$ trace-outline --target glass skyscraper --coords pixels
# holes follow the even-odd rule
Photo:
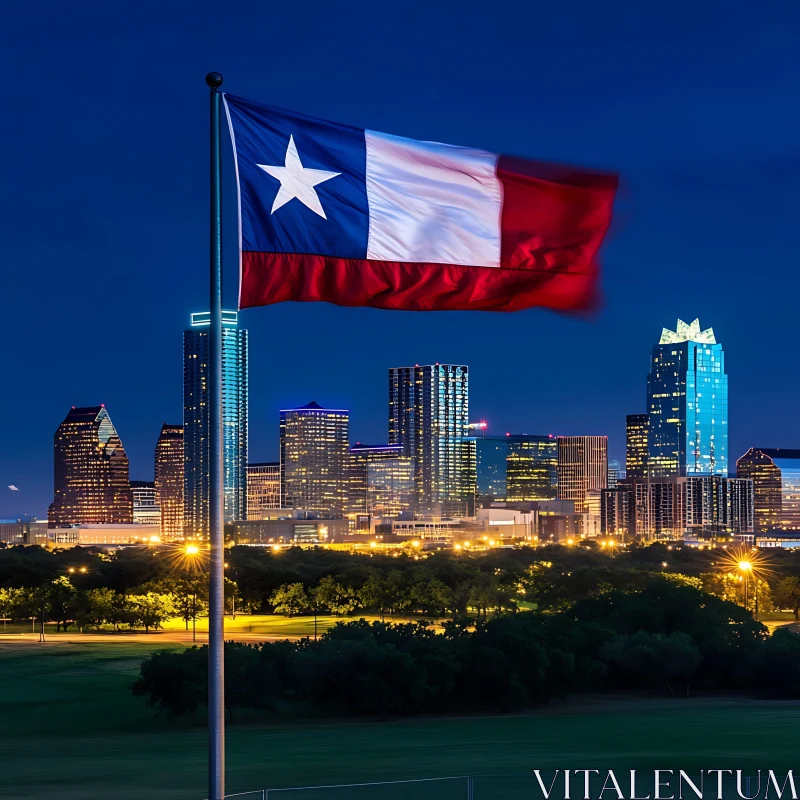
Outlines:
[[[177,425],[164,423],[155,449],[155,486],[161,511],[161,538],[167,540],[174,540],[182,538],[184,534],[184,437],[183,425]]]
[[[310,512],[321,517],[342,518],[348,506],[350,477],[349,426],[349,411],[341,409],[326,409],[314,401],[304,406],[280,411],[280,459],[282,507]]]
[[[129,462],[121,441],[105,407],[101,406],[72,408],[57,430],[54,439],[54,500],[49,509],[49,524],[55,528],[78,524],[129,524],[133,522],[133,499],[129,476]]]
[[[754,515],[756,532],[763,533],[775,528],[800,530],[800,450],[780,448],[752,448],[737,461],[737,477],[751,479],[754,486]]]
[[[207,536],[209,515],[209,454],[208,387],[210,352],[209,339],[210,313],[203,312],[191,314],[191,327],[184,332],[184,454],[185,462],[184,485],[185,528],[187,536]],[[246,476],[248,448],[248,336],[246,330],[238,329],[238,312],[222,311],[222,392],[224,483],[224,519],[226,523],[246,518]]]
[[[649,421],[649,414],[635,414],[626,416],[626,479],[643,479],[647,477]]]
[[[350,500],[351,513],[365,514],[378,519],[385,520],[397,518],[401,513],[413,510],[414,498],[413,465],[410,457],[403,456],[401,445],[386,445],[372,446],[357,444],[350,448],[351,465]]]
[[[711,328],[701,331],[698,319],[689,324],[679,320],[676,331],[663,329],[660,341],[653,349],[651,370],[647,381],[647,403],[649,420],[648,443],[648,476],[655,478],[678,476],[711,475],[728,476],[728,380],[724,368],[724,353]]]
[[[475,440],[468,435],[468,367],[461,365],[436,364],[393,369],[389,370],[389,444],[401,444],[404,454],[413,460],[416,506],[419,511],[435,511],[440,508],[444,514],[466,514],[474,512],[475,472]]]
[[[550,435],[511,435],[506,437],[508,451],[506,467],[507,485],[506,500],[511,501],[543,501],[556,499],[558,489],[558,447],[556,438]]]
[[[508,445],[507,436],[483,436],[477,435],[475,439],[476,457],[476,479],[477,493],[481,500],[490,500],[502,501],[506,499],[507,485],[507,467]]]

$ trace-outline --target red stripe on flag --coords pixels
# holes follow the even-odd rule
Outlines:
[[[503,185],[503,204],[501,220],[501,266],[508,269],[551,271],[585,276],[585,281],[594,281],[598,272],[596,256],[610,223],[617,180],[615,176],[579,170],[567,167],[500,156],[496,172]]]
[[[512,269],[346,259],[315,255],[243,252],[240,308],[254,307],[287,301],[313,302],[323,301],[345,306],[367,306],[386,309],[419,311],[438,310],[469,310],[512,311],[534,306],[544,306],[561,310],[577,310],[591,307],[595,298],[595,270],[559,269],[549,263],[546,269],[516,268]]]

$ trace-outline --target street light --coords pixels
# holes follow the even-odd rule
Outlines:
[[[197,601],[197,585],[194,581],[193,586],[192,628],[192,641],[196,643],[196,623]],[[194,544],[187,544],[184,549],[185,555],[191,560],[195,559],[200,554],[200,550],[198,546]],[[193,563],[191,567],[195,567]]]
[[[747,560],[742,560],[738,562],[738,568],[742,574],[744,595],[744,608],[747,609],[748,605],[748,599],[749,577],[753,570],[753,563]]]

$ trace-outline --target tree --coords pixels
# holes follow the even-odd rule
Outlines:
[[[75,603],[77,591],[66,576],[59,576],[45,588],[46,612],[51,620],[57,622],[57,633],[63,628],[65,632],[74,620],[76,608]]]
[[[304,613],[309,610],[311,606],[311,602],[303,584],[298,582],[289,584],[285,584],[277,588],[270,597],[270,604],[274,607],[275,613],[283,614],[289,617]]]
[[[356,592],[351,588],[340,583],[332,576],[328,575],[322,578],[316,588],[316,598],[320,607],[329,609],[334,616],[344,616],[351,613],[357,609],[359,604]]]
[[[800,577],[794,576],[782,577],[776,584],[773,593],[773,600],[777,608],[789,609],[793,612],[795,619],[800,619]]]
[[[371,570],[369,575],[360,590],[359,593],[360,602],[365,608],[374,609],[380,612],[382,620],[384,619],[385,610],[391,605],[392,595],[391,587],[388,581],[380,571],[376,570]]]
[[[702,660],[702,655],[689,636],[685,633],[655,634],[640,631],[634,634],[617,636],[601,648],[600,655],[603,660],[616,665],[622,674],[651,685],[655,681],[663,681],[672,697],[676,696],[669,682],[671,678],[679,677],[685,679],[686,695],[689,695],[689,679],[693,676]]]
[[[141,663],[140,676],[132,686],[134,696],[147,696],[150,707],[155,707],[164,712],[170,717],[189,715],[207,701],[207,686],[208,664],[207,647],[192,647],[180,652],[160,651],[152,654]]]
[[[74,612],[74,621],[81,631],[86,628],[97,628],[106,623],[112,623],[115,618],[115,593],[110,589],[100,588],[87,591],[79,591],[73,604]]]
[[[127,598],[131,616],[131,627],[143,626],[148,633],[151,628],[156,629],[161,627],[162,622],[175,614],[175,608],[170,595],[149,592],[143,595],[132,595]]]

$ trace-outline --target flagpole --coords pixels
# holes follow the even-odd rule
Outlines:
[[[222,282],[221,157],[220,124],[221,96],[218,90],[224,80],[219,73],[211,72],[205,78],[210,90],[210,317],[209,341],[210,347],[209,372],[209,534],[210,544],[209,591],[208,715],[209,727],[209,800],[224,800],[225,790],[224,609],[223,453],[222,430]]]

